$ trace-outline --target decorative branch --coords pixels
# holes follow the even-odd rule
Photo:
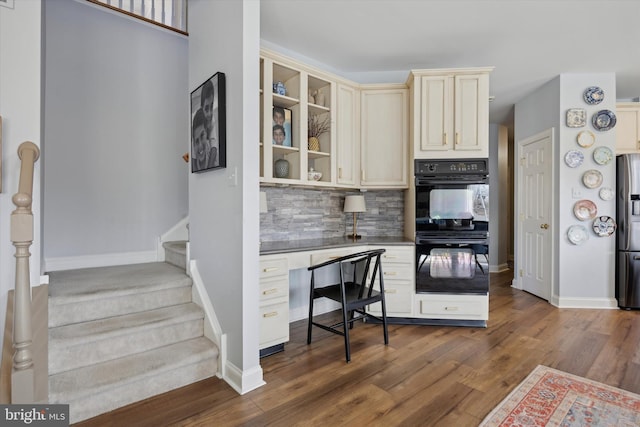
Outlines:
[[[330,117],[326,115],[324,119],[320,119],[317,115],[313,114],[309,116],[308,123],[308,137],[314,137],[319,138],[321,135],[330,131]]]

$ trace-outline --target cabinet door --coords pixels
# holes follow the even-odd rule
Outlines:
[[[616,112],[617,121],[616,128],[616,153],[618,154],[640,152],[640,105],[638,106],[618,106]]]
[[[408,154],[408,90],[404,89],[371,89],[363,90],[361,94],[361,174],[360,178],[361,188],[408,188],[407,172]]]
[[[420,80],[420,109],[420,145],[416,151],[440,151],[453,149],[453,79],[449,76],[423,76]]]
[[[454,138],[454,149],[457,150],[483,152],[476,155],[479,157],[488,157],[488,125],[489,121],[488,114],[489,107],[488,80],[488,75],[482,74],[480,75],[461,75],[455,76],[455,114],[454,121],[455,125]]]
[[[336,180],[338,184],[357,186],[359,185],[359,178],[358,173],[360,169],[360,165],[358,153],[359,143],[359,97],[357,89],[344,85],[338,85],[337,90],[337,124],[336,122],[337,133],[336,143],[337,149],[337,175]]]

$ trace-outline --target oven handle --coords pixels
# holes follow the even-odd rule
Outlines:
[[[432,238],[424,239],[417,237],[416,240],[416,245],[445,245],[468,244],[468,245],[475,244],[488,245],[488,239],[448,239],[444,238],[442,239]]]
[[[423,177],[415,177],[415,183],[416,187],[435,185],[450,185],[452,184],[457,185],[480,184],[488,184],[488,177],[475,177],[471,178],[463,177],[456,177],[453,179],[435,179]]]

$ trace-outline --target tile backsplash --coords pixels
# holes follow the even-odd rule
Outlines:
[[[402,236],[404,229],[404,192],[400,190],[386,190],[361,192],[283,187],[261,187],[261,191],[266,192],[268,212],[260,214],[260,241],[265,242],[338,237],[351,233],[353,228],[353,214],[343,212],[345,195],[360,194],[365,195],[366,213],[357,213],[357,233],[364,236]]]

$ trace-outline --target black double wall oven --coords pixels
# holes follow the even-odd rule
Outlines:
[[[488,256],[489,234],[489,184],[488,159],[440,159],[436,160],[416,159],[415,167],[416,268],[416,293],[487,294],[489,290],[489,273]]]

